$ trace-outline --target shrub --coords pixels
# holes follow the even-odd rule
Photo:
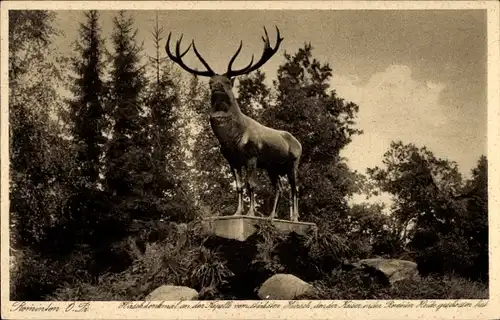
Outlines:
[[[257,227],[257,232],[244,243],[236,241],[215,242],[211,245],[197,222],[186,224],[169,223],[161,241],[149,242],[139,245],[135,238],[130,237],[115,245],[133,261],[123,272],[112,271],[96,277],[91,274],[93,266],[93,256],[90,251],[81,250],[64,260],[50,260],[27,250],[17,258],[16,266],[11,269],[11,300],[140,300],[160,285],[184,285],[198,290],[200,299],[256,299],[254,289],[272,274],[281,273],[291,273],[306,281],[311,282],[317,288],[314,292],[298,298],[305,299],[351,300],[364,299],[484,299],[488,297],[488,290],[486,285],[454,276],[442,277],[428,276],[415,280],[400,281],[391,286],[360,270],[344,270],[334,267],[347,258],[352,259],[366,254],[362,242],[351,242],[324,229],[306,236],[293,233],[286,235],[279,231],[266,220]]]
[[[382,300],[393,299],[410,300],[433,299],[488,299],[488,288],[483,284],[457,277],[423,277],[418,279],[398,281],[391,286],[386,286],[360,271],[351,271],[335,270],[323,279],[313,283],[316,289],[312,293],[299,297],[299,299],[347,300],[360,300],[373,299]]]
[[[76,281],[89,283],[93,280],[89,272],[92,263],[91,254],[84,251],[77,251],[67,258],[59,260],[52,258],[42,256],[29,249],[25,249],[16,257],[16,267],[11,269],[10,288],[11,300],[39,301],[45,300],[60,286],[72,281]]]
[[[268,221],[262,221],[256,227],[256,232],[247,241],[257,249],[252,261],[252,275],[266,278],[277,273],[289,273],[294,274],[306,281],[320,280],[334,268],[341,265],[343,260],[367,256],[370,248],[363,242],[356,239],[352,240],[335,234],[331,228],[323,227],[306,235],[300,235],[294,232],[287,234],[280,232]]]
[[[365,258],[369,253],[371,248],[367,243],[361,240],[337,235],[331,228],[319,225],[317,232],[312,233],[304,239],[304,246],[308,253],[309,258],[320,270],[328,272],[332,269],[332,266],[338,265],[346,259]]]
[[[323,279],[313,282],[315,289],[313,293],[299,297],[301,299],[312,299],[335,300],[355,300],[359,299],[363,300],[370,299],[390,299],[388,298],[385,286],[365,273],[357,270],[348,272],[340,269],[335,269],[325,276]]]
[[[460,277],[454,276],[434,277],[431,276],[422,278],[419,280],[407,280],[396,283],[390,290],[391,297],[399,299],[489,299],[488,286],[478,282],[471,281]]]
[[[11,269],[10,280],[10,300],[43,300],[43,297],[57,288],[58,282],[58,275],[55,273],[58,268],[57,264],[36,254],[30,250],[23,250],[23,254],[16,258],[16,267]]]
[[[99,277],[96,283],[74,279],[64,282],[62,286],[54,292],[51,299],[60,300],[138,300],[142,299],[153,290],[162,285],[179,285],[188,286],[198,290],[202,298],[220,296],[220,289],[227,284],[227,279],[231,277],[232,273],[217,251],[205,248],[202,244],[204,240],[203,234],[196,223],[188,224],[179,224],[171,223],[163,240],[145,244],[142,249],[131,236],[118,246],[126,248],[133,261],[132,265],[120,273],[107,273]]]
[[[114,282],[113,279],[117,277],[108,274],[100,277],[98,283],[94,284],[80,280],[75,280],[65,283],[51,294],[48,300],[65,301],[113,301],[130,300],[130,295],[126,293],[133,283],[125,281]]]
[[[259,271],[267,276],[283,271],[284,267],[277,253],[278,247],[284,243],[287,239],[285,235],[277,230],[275,226],[269,221],[262,221],[255,225],[256,231],[249,240],[256,248],[256,253],[251,263],[253,269]]]
[[[227,267],[226,261],[223,260],[219,252],[200,246],[196,250],[194,257],[190,262],[189,266],[190,274],[189,272],[190,278],[187,284],[192,287],[199,290],[204,290],[212,294],[228,283],[228,279],[234,275],[231,270]]]

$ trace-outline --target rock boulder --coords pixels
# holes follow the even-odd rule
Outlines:
[[[191,288],[182,286],[164,285],[159,287],[150,293],[145,299],[151,301],[162,301],[167,300],[165,301],[192,300],[198,300],[198,292]]]
[[[359,270],[375,271],[384,277],[391,286],[395,282],[407,279],[413,279],[419,276],[418,275],[417,264],[414,262],[406,260],[391,259],[375,258],[371,259],[364,259],[354,263],[349,264]]]
[[[276,274],[271,277],[264,282],[261,286],[258,291],[258,295],[260,299],[265,300],[293,300],[298,296],[304,294],[312,292],[314,288],[312,285],[291,274]]]

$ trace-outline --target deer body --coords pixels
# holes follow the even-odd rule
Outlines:
[[[191,69],[184,64],[181,59],[187,52],[189,48],[181,55],[179,47],[180,39],[177,43],[175,57],[167,48],[167,53],[170,58],[186,70],[197,75],[210,76],[211,103],[210,122],[213,131],[220,144],[221,153],[228,162],[235,179],[238,196],[238,205],[235,215],[243,214],[243,169],[246,169],[247,177],[246,181],[250,197],[250,206],[247,215],[251,216],[255,215],[255,203],[256,171],[258,167],[266,171],[275,189],[275,198],[270,218],[275,218],[277,205],[281,190],[279,177],[286,176],[290,184],[290,220],[298,222],[298,197],[297,176],[302,147],[299,141],[288,132],[271,128],[263,125],[242,113],[232,92],[234,76],[248,73],[255,70],[267,61],[277,50],[281,41],[278,29],[278,43],[275,49],[271,49],[266,31],[265,48],[262,57],[256,65],[252,66],[253,58],[251,63],[246,67],[238,71],[232,71],[230,67],[241,49],[242,43],[231,60],[226,74],[222,75],[215,74],[197,51],[193,41],[192,45],[197,56],[207,69],[204,73]],[[170,39],[169,35],[167,46]]]
[[[230,111],[223,112],[214,107],[210,115],[210,122],[212,129],[220,144],[222,149],[229,153],[236,153],[242,156],[234,158],[234,164],[237,165],[238,159],[244,166],[246,159],[252,157],[257,157],[257,167],[263,169],[278,172],[283,176],[286,172],[284,171],[287,164],[300,157],[301,151],[301,146],[298,140],[286,131],[278,130],[263,125],[242,113],[234,100]]]

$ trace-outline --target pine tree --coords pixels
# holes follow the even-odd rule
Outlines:
[[[86,22],[80,25],[79,41],[75,45],[80,56],[73,58],[73,68],[76,75],[73,88],[74,99],[70,103],[70,118],[73,124],[72,132],[73,140],[77,149],[77,156],[80,166],[78,175],[85,180],[86,189],[97,189],[100,180],[99,176],[104,145],[106,140],[104,136],[104,118],[103,97],[105,90],[102,79],[103,69],[102,57],[104,48],[104,44],[100,35],[99,18],[98,11],[85,12]]]
[[[146,82],[143,68],[140,64],[140,53],[142,48],[138,46],[135,39],[137,31],[133,29],[133,21],[132,17],[126,17],[125,12],[120,11],[114,19],[114,30],[112,36],[114,51],[112,58],[112,65],[109,98],[107,109],[110,118],[111,128],[111,137],[107,148],[106,159],[106,172],[105,176],[106,188],[114,204],[113,214],[125,223],[129,223],[131,218],[148,212],[148,201],[143,196],[145,188],[153,179],[153,173],[151,169],[150,147],[148,143],[146,126],[144,114],[144,99],[143,95]]]
[[[162,198],[163,194],[173,187],[172,178],[168,176],[167,169],[167,156],[168,150],[172,150],[175,138],[172,134],[172,124],[175,120],[172,113],[174,107],[178,100],[176,89],[172,80],[167,77],[162,71],[165,59],[160,56],[160,42],[162,39],[162,29],[158,25],[158,17],[156,17],[156,23],[152,32],[156,53],[155,57],[149,57],[155,73],[154,81],[151,81],[150,89],[148,93],[147,106],[149,110],[148,121],[149,137],[151,142],[153,167],[154,172],[153,185],[153,193],[158,199]]]
[[[192,219],[192,210],[188,209],[193,200],[185,197],[183,191],[186,187],[183,178],[183,173],[187,168],[183,158],[184,149],[181,142],[179,125],[180,109],[180,89],[170,61],[160,55],[163,29],[158,26],[158,17],[157,15],[152,33],[156,56],[149,57],[153,78],[149,83],[146,102],[147,112],[146,118],[149,142],[151,149],[151,158],[153,178],[147,186],[147,192],[157,216],[161,216],[166,219],[178,221],[186,221]]]
[[[80,24],[79,35],[79,41],[75,41],[76,55],[71,58],[74,73],[72,90],[73,98],[68,99],[69,107],[66,117],[70,124],[72,140],[72,152],[76,155],[77,164],[72,172],[72,193],[66,209],[66,220],[65,234],[58,234],[53,237],[66,238],[65,244],[71,249],[71,242],[87,244],[98,241],[99,231],[109,220],[109,203],[105,194],[102,189],[102,177],[104,150],[106,142],[105,131],[106,122],[104,104],[105,106],[106,87],[102,79],[105,69],[103,58],[105,52],[104,41],[100,36],[99,15],[97,11],[87,11],[85,15],[86,21]]]

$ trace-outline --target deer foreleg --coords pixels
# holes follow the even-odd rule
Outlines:
[[[297,173],[298,169],[295,165],[292,172],[288,174],[288,177],[290,185],[290,204],[291,208],[290,213],[290,221],[292,221],[297,222],[299,217],[298,206],[298,192],[297,177]]]
[[[256,158],[252,158],[248,160],[247,167],[247,185],[250,197],[250,207],[247,214],[249,216],[255,216],[256,211],[255,206],[255,192],[256,182],[257,164],[257,160]]]
[[[294,187],[293,192],[294,198],[293,196],[294,204],[293,202],[294,208],[294,217],[293,221],[298,221],[299,217],[298,195],[299,194],[298,179],[297,174],[298,176],[298,169],[295,165],[293,175],[294,173]]]
[[[269,217],[270,219],[274,219],[276,215],[277,206],[281,191],[281,184],[278,176],[270,174],[270,178],[273,186],[275,189],[275,195],[272,212],[271,213]]]
[[[232,171],[235,178],[236,189],[238,194],[238,204],[237,209],[234,215],[241,215],[243,211],[243,190],[242,175],[241,168],[232,168]]]
[[[298,189],[296,189],[294,193],[294,217],[293,221],[298,222],[299,218],[298,201]]]

